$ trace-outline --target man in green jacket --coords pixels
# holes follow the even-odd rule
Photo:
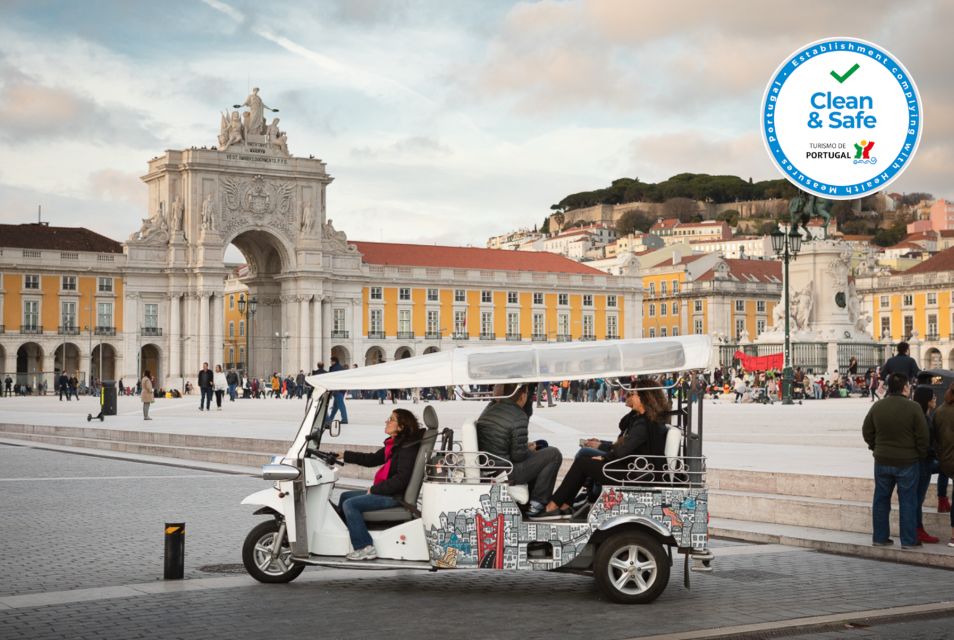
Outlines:
[[[872,509],[873,543],[877,547],[891,545],[889,524],[890,500],[896,484],[898,491],[901,548],[921,547],[916,535],[918,502],[917,491],[919,472],[918,462],[927,455],[929,433],[924,413],[918,404],[908,399],[909,392],[908,377],[901,373],[892,373],[887,379],[887,395],[872,405],[863,423],[863,437],[874,457],[874,475],[875,485]]]

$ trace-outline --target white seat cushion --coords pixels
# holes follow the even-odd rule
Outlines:
[[[520,485],[512,485],[508,487],[508,493],[515,502],[519,504],[527,504],[529,501],[529,486],[525,483]]]

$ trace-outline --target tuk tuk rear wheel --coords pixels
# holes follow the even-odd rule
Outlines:
[[[291,552],[286,535],[282,541],[278,556],[275,560],[271,560],[271,549],[281,525],[275,520],[268,520],[257,525],[250,532],[243,543],[242,557],[245,568],[254,579],[264,583],[287,583],[298,577],[304,569],[304,565],[296,564],[291,561]]]
[[[664,591],[668,584],[670,573],[669,558],[661,543],[650,534],[642,531],[631,530],[620,532],[606,539],[599,547],[594,564],[594,576],[598,586],[605,596],[617,603],[628,604],[645,604],[653,601]]]

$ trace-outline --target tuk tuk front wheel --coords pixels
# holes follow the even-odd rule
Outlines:
[[[605,596],[616,602],[624,604],[645,604],[653,601],[664,591],[668,584],[670,572],[669,559],[661,543],[654,537],[646,532],[631,530],[618,533],[605,540],[598,549],[594,564],[594,575],[598,586]]]
[[[259,524],[251,530],[245,540],[242,552],[243,564],[250,575],[255,579],[263,583],[287,583],[298,577],[304,569],[304,565],[296,564],[291,561],[291,550],[286,536],[283,537],[277,558],[272,559],[272,548],[281,527],[277,520],[269,520]]]

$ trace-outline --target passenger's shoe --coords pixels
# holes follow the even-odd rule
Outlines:
[[[533,515],[529,515],[529,519],[533,521],[552,521],[569,519],[570,514],[560,509],[556,509],[552,510],[542,511]]]
[[[894,540],[890,539],[883,541],[873,541],[872,546],[882,547],[891,546],[894,544]]]
[[[938,496],[938,502],[937,513],[949,513],[951,510],[951,503],[949,499],[945,496]]]
[[[578,507],[575,506],[572,512],[572,519],[584,519],[587,515],[592,507],[592,503],[584,500],[584,503]]]
[[[939,542],[939,538],[931,535],[921,526],[917,531],[918,542],[921,543],[934,544]]]
[[[350,561],[358,561],[373,560],[377,558],[376,550],[373,545],[369,545],[361,549],[353,551],[346,555],[346,559]]]
[[[954,548],[954,537],[952,537],[949,541],[947,546]]]
[[[920,548],[924,545],[920,542],[918,542],[912,545],[908,545],[902,544],[901,547],[903,549],[909,549],[907,550]]]

